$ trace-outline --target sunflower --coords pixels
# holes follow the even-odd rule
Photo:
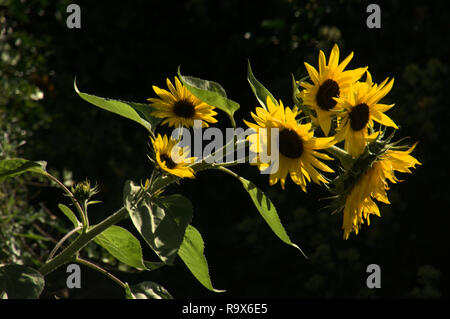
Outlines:
[[[163,170],[173,175],[183,178],[195,178],[193,169],[187,165],[194,163],[193,162],[197,159],[194,157],[188,157],[190,152],[188,146],[182,148],[182,147],[177,146],[178,141],[175,140],[164,135],[163,138],[159,133],[155,140],[151,138],[155,154],[155,158],[158,166]]]
[[[337,142],[345,140],[344,149],[354,157],[358,156],[364,151],[367,140],[372,140],[379,133],[375,133],[370,136],[368,134],[368,128],[373,126],[373,120],[383,125],[391,127],[398,128],[396,124],[384,113],[395,105],[377,104],[392,88],[394,79],[391,79],[388,83],[388,77],[379,85],[373,83],[371,75],[367,71],[367,77],[365,82],[359,82],[354,84],[352,88],[352,93],[345,97],[335,99],[338,105],[346,111],[338,114],[338,124],[336,136]]]
[[[420,165],[422,164],[409,154],[414,150],[417,143],[406,151],[388,150],[364,172],[355,184],[346,199],[345,203],[343,221],[344,239],[348,239],[351,232],[357,234],[365,219],[370,226],[370,215],[375,215],[380,217],[380,212],[378,207],[373,199],[390,205],[386,192],[389,188],[387,180],[395,183],[399,181],[395,175],[395,171],[406,173],[411,173],[410,168],[415,168],[415,165]]]
[[[169,79],[166,79],[169,91],[153,86],[154,91],[160,98],[149,98],[148,100],[156,110],[151,113],[151,115],[159,118],[165,118],[161,124],[167,124],[172,127],[177,127],[181,126],[190,127],[194,127],[194,121],[198,120],[202,122],[202,127],[209,127],[208,123],[216,123],[217,121],[213,116],[218,114],[213,110],[216,108],[202,101],[188,91],[186,87],[183,86],[179,79],[175,76],[175,88]]]
[[[317,113],[317,119],[322,130],[327,137],[331,127],[332,117],[338,109],[336,101],[332,98],[345,96],[348,94],[352,84],[359,80],[368,67],[344,71],[345,68],[353,57],[353,52],[349,55],[339,64],[339,47],[335,44],[332,50],[327,64],[323,51],[320,51],[318,60],[319,68],[319,72],[312,66],[305,62],[304,64],[311,80],[313,84],[302,82],[299,84],[305,89],[300,92],[299,96],[303,101],[304,104],[312,108]]]
[[[327,148],[334,144],[333,138],[314,138],[311,129],[311,123],[301,125],[297,123],[295,118],[300,112],[283,106],[281,100],[277,107],[268,96],[267,101],[268,111],[258,106],[256,109],[256,114],[250,113],[257,124],[244,121],[248,126],[257,132],[248,136],[250,143],[250,151],[257,155],[255,163],[261,171],[270,173],[269,183],[274,186],[279,180],[284,190],[287,175],[289,174],[294,183],[300,186],[305,193],[306,191],[306,180],[315,182],[317,184],[329,182],[316,170],[316,168],[326,172],[335,172],[317,158],[328,161],[333,159],[327,155],[315,150]],[[266,163],[261,160],[261,153],[267,154],[278,149],[278,161],[275,163]],[[272,150],[272,138],[277,143]],[[275,127],[278,130],[270,130]]]

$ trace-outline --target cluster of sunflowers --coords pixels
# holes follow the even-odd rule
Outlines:
[[[351,232],[357,233],[364,222],[370,223],[370,215],[381,215],[375,200],[389,204],[386,191],[389,187],[387,181],[398,182],[394,171],[411,173],[410,169],[420,162],[410,155],[417,143],[411,147],[398,144],[402,141],[392,142],[393,133],[386,136],[387,127],[393,128],[394,133],[399,127],[384,113],[395,106],[379,103],[392,89],[394,80],[388,78],[379,84],[374,83],[367,67],[350,70],[345,69],[353,57],[353,52],[339,63],[339,47],[334,45],[327,63],[325,54],[320,50],[317,69],[305,62],[305,67],[312,83],[293,80],[293,99],[295,105],[292,109],[284,106],[281,100],[277,101],[265,88],[257,97],[261,105],[251,113],[254,123],[243,120],[255,132],[248,136],[250,150],[257,154],[267,154],[274,150],[278,151],[277,163],[268,163],[257,159],[254,164],[262,171],[270,173],[269,182],[271,186],[279,182],[284,190],[287,176],[305,192],[308,181],[325,186],[333,194],[330,206],[335,213],[343,210],[343,221],[344,239],[348,238]],[[216,123],[214,106],[203,101],[187,89],[176,77],[175,86],[167,78],[168,91],[154,86],[154,91],[160,98],[149,98],[153,109],[152,116],[164,119],[162,123],[174,127],[193,127],[195,120],[201,121],[203,127],[208,127],[208,123]],[[177,149],[177,140],[159,135],[152,138],[155,163],[164,171],[182,178],[194,178],[193,164],[197,159],[190,156],[187,147]],[[332,161],[336,157],[340,162],[339,175],[331,181],[319,171],[334,174],[334,170],[320,160]],[[175,159],[169,154],[180,154]],[[360,80],[365,74],[365,81]],[[343,148],[337,147],[342,142]]]

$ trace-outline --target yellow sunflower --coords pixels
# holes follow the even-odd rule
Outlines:
[[[345,97],[339,98],[335,98],[339,107],[342,107],[345,111],[338,114],[338,124],[336,136],[337,142],[345,140],[344,149],[354,157],[356,157],[364,151],[367,141],[375,138],[378,133],[368,136],[368,128],[373,126],[373,120],[383,125],[398,128],[396,124],[384,113],[395,105],[393,104],[389,105],[377,103],[392,89],[394,78],[388,82],[388,78],[379,85],[373,83],[371,75],[367,71],[367,78],[365,82],[359,82],[354,84],[352,88],[352,93]]]
[[[148,100],[156,110],[151,113],[151,115],[159,118],[164,118],[162,124],[167,124],[172,127],[179,127],[180,125],[186,127],[194,127],[194,120],[198,120],[202,121],[202,127],[209,127],[208,123],[216,123],[217,121],[213,116],[218,114],[213,110],[216,108],[202,101],[189,92],[187,88],[183,86],[179,79],[175,76],[175,87],[169,79],[166,80],[169,91],[153,86],[154,91],[160,98],[149,98]]]
[[[320,127],[326,136],[328,136],[331,126],[332,117],[338,109],[334,97],[341,97],[346,96],[349,92],[351,85],[361,78],[368,67],[344,71],[345,68],[353,57],[353,52],[349,55],[339,64],[339,47],[335,44],[332,50],[327,65],[325,54],[320,50],[318,61],[319,67],[319,73],[314,67],[307,63],[304,63],[310,78],[313,84],[302,82],[299,84],[305,89],[300,92],[299,97],[303,100],[303,104],[308,106],[315,110]]]
[[[175,140],[164,135],[163,138],[159,133],[155,140],[151,138],[153,146],[155,153],[155,158],[158,166],[163,170],[173,175],[183,178],[195,178],[193,169],[187,165],[191,164],[197,159],[194,157],[188,157],[190,153],[188,146],[182,147],[177,146],[178,141]]]
[[[255,133],[248,136],[250,143],[250,151],[257,155],[257,160],[253,164],[257,165],[260,170],[270,173],[269,182],[271,186],[280,181],[283,190],[288,173],[295,184],[299,185],[306,193],[306,180],[315,182],[317,184],[329,182],[316,170],[319,169],[326,172],[335,172],[317,158],[328,161],[333,159],[327,155],[316,151],[327,148],[334,144],[333,138],[315,138],[311,129],[311,123],[301,125],[297,123],[295,118],[300,112],[283,106],[281,100],[277,107],[268,96],[267,101],[268,111],[260,107],[256,107],[256,114],[250,113],[257,124],[244,121],[249,127],[255,130]],[[265,163],[261,158],[261,153],[268,154],[278,149],[278,159],[276,163]],[[277,144],[272,148],[272,138]],[[278,130],[270,130],[275,127]]]
[[[390,204],[386,192],[389,188],[387,180],[395,183],[399,181],[395,175],[395,171],[406,173],[411,173],[410,168],[415,168],[415,165],[420,165],[422,164],[409,154],[414,150],[417,143],[406,151],[388,150],[375,162],[372,165],[359,179],[355,184],[346,199],[345,204],[343,220],[344,239],[348,239],[351,232],[357,234],[365,219],[370,226],[370,221],[369,217],[371,214],[380,216],[380,212],[374,200],[375,199],[386,204]]]

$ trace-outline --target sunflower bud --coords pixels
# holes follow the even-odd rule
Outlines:
[[[84,181],[76,184],[75,187],[72,187],[72,192],[74,196],[78,201],[83,202],[88,200],[94,195],[98,193],[98,186],[96,185],[92,187],[91,188],[90,181],[86,180]]]

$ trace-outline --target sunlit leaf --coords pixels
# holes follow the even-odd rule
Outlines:
[[[215,289],[212,285],[209,273],[208,264],[206,258],[204,254],[204,243],[201,234],[191,225],[189,225],[186,230],[184,237],[183,242],[178,252],[178,254],[183,261],[191,272],[197,279],[200,283],[208,289],[215,292],[223,292],[226,290],[221,290]]]
[[[79,96],[88,102],[96,106],[108,111],[119,115],[126,118],[134,121],[142,125],[150,132],[154,131],[154,129],[161,119],[153,117],[150,115],[152,108],[150,105],[107,98],[97,96],[85,93],[79,91],[77,87],[76,82],[74,82],[74,86],[75,90]]]
[[[192,218],[193,211],[192,204],[184,197],[180,195],[173,195],[160,198],[155,203],[147,192],[140,203],[135,203],[135,197],[141,188],[128,181],[124,188],[124,204],[128,211],[131,219],[134,225],[143,238],[163,262],[167,264],[173,264],[179,248],[183,240],[185,230]]]
[[[128,265],[137,269],[145,269],[148,268],[144,265],[143,260],[142,249],[139,241],[130,232],[123,228],[115,225],[114,224],[95,237],[94,241],[108,251],[112,255],[120,261]]]
[[[238,177],[243,186],[249,194],[254,204],[258,211],[274,233],[280,238],[283,242],[296,248],[306,257],[306,256],[303,252],[296,244],[292,243],[287,233],[281,222],[275,207],[271,201],[255,184],[248,180],[242,177]]]
[[[250,61],[248,61],[248,72],[247,79],[255,96],[262,107],[267,110],[267,97],[269,96],[274,105],[278,105],[278,103],[269,90],[266,89],[254,76],[251,68]]]
[[[75,214],[70,208],[63,204],[58,204],[58,207],[66,216],[72,223],[74,226],[74,228],[76,228],[82,225],[81,222],[79,222]]]
[[[145,281],[138,284],[129,286],[130,285],[126,284],[125,291],[126,295],[126,299],[174,299],[170,294],[165,288],[160,285],[149,281]]]
[[[238,103],[227,98],[226,92],[222,86],[216,82],[205,80],[190,76],[182,75],[178,67],[178,75],[181,81],[186,88],[199,99],[223,111],[228,114],[230,118],[233,118],[233,115],[240,107]]]
[[[17,159],[12,159],[4,160],[0,161],[0,182],[7,178],[17,176],[27,172],[31,172],[40,174],[44,175],[48,173],[45,170],[46,166],[46,162],[42,161],[37,161],[37,162],[19,158]]]

